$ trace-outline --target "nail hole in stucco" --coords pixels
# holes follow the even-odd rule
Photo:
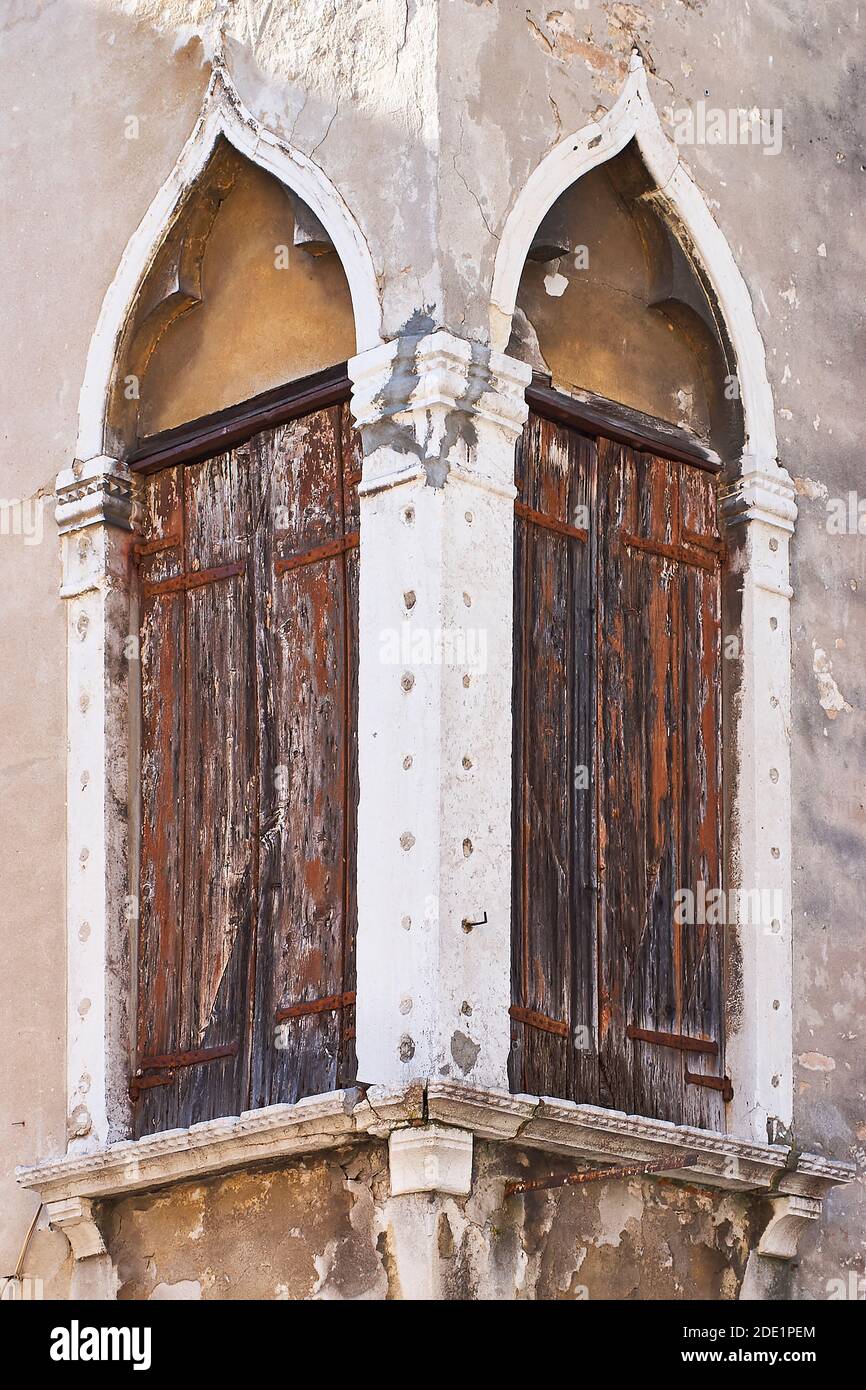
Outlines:
[[[777,708],[779,704],[778,698],[773,695],[770,698],[770,703],[772,708]]]
[[[466,523],[470,525],[473,523],[474,519],[473,513],[470,510],[464,513]]]
[[[410,672],[405,672],[401,678],[401,685],[403,690],[407,692],[413,688],[415,681],[414,675]]]
[[[471,769],[473,765],[471,760],[468,756],[464,756],[462,760],[462,764],[463,768],[467,770]]]
[[[774,537],[769,539],[769,546],[770,550],[774,552],[778,551],[779,543],[777,538]]]
[[[404,1015],[410,1013],[414,1004],[410,996],[403,996],[400,1001],[399,1008],[400,1013]]]
[[[406,831],[401,834],[400,839],[401,845],[404,851],[408,851],[414,846],[415,838],[411,832]]]
[[[412,755],[406,755],[403,760],[403,764],[402,765],[404,770],[408,770],[412,767],[413,763],[413,759]]]
[[[463,1016],[471,1016],[473,1011],[469,1001],[463,1000],[460,1011]]]
[[[773,1001],[772,1008],[777,1011],[780,1007],[780,1001],[777,999]]]
[[[776,617],[770,617],[770,626],[773,631],[777,630],[778,626],[778,621]]]
[[[473,846],[471,841],[469,838],[465,838],[463,842],[463,851],[464,857],[468,858],[473,853]]]
[[[402,519],[405,525],[413,525],[415,518],[415,509],[411,506],[407,506],[402,513]]]
[[[412,921],[411,917],[407,914],[401,918],[401,927],[407,931],[411,929]]]
[[[472,601],[471,597],[468,593],[464,591],[463,596],[463,601],[466,607],[471,607]]]
[[[416,595],[414,591],[410,590],[405,592],[403,596],[403,601],[406,609],[410,610],[415,607],[416,599]]]
[[[778,1087],[780,1083],[780,1079],[779,1075],[774,1075],[772,1078],[772,1083],[773,1087]]]
[[[405,1063],[411,1060],[415,1052],[415,1047],[414,1040],[407,1034],[403,1034],[400,1040],[398,1048],[398,1054],[401,1061]]]
[[[468,673],[463,675],[462,681],[465,688],[469,687],[471,683],[471,677]]]
[[[771,930],[774,934],[778,934],[781,929],[781,924],[779,919],[773,919],[771,923]]]
[[[777,783],[779,779],[779,771],[775,768],[770,768],[770,778],[773,783]]]
[[[776,847],[771,847],[771,854],[774,859],[778,859],[780,856],[780,850]]]

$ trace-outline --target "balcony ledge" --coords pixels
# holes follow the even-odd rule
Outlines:
[[[122,1141],[88,1153],[68,1155],[16,1170],[20,1186],[35,1191],[48,1208],[72,1200],[86,1203],[198,1180],[230,1171],[325,1152],[370,1138],[385,1139],[395,1130],[432,1123],[471,1132],[475,1137],[606,1164],[652,1163],[697,1154],[694,1164],[673,1171],[671,1177],[720,1189],[760,1192],[804,1200],[817,1217],[825,1192],[854,1178],[854,1166],[813,1154],[798,1154],[782,1145],[762,1145],[725,1135],[556,1099],[511,1094],[450,1081],[418,1082],[399,1088],[374,1087],[345,1090],[133,1140]]]

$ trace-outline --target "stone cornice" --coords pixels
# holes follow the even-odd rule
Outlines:
[[[340,1091],[143,1138],[110,1145],[89,1154],[54,1159],[17,1171],[19,1185],[37,1191],[45,1203],[111,1198],[327,1150],[430,1122],[472,1132],[477,1137],[597,1162],[623,1164],[681,1158],[690,1151],[700,1155],[695,1165],[675,1171],[680,1180],[721,1189],[762,1192],[819,1202],[832,1187],[853,1180],[854,1166],[815,1155],[800,1155],[794,1168],[789,1148],[779,1145],[762,1145],[721,1134],[569,1102],[506,1093],[448,1081],[432,1081],[425,1088],[419,1082],[400,1089],[373,1088]]]

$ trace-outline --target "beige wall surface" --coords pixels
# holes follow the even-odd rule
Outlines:
[[[381,0],[376,4],[238,3],[228,9],[227,62],[248,109],[318,163],[342,194],[370,249],[381,291],[384,337],[436,325],[484,341],[494,256],[508,211],[535,165],[558,140],[613,103],[635,41],[642,47],[657,108],[767,109],[781,111],[782,148],[697,144],[682,152],[744,272],[763,339],[777,412],[780,459],[797,481],[800,515],[793,544],[794,723],[795,1131],[800,1147],[859,1163],[859,1181],[830,1197],[789,1286],[793,1297],[826,1299],[829,1279],[866,1272],[866,1066],[866,981],[861,898],[866,839],[866,625],[864,536],[828,531],[828,503],[862,487],[863,311],[862,18],[845,0],[814,6],[799,0],[646,0],[640,5],[600,0],[556,10],[524,0]],[[22,503],[24,522],[0,533],[0,980],[0,1257],[5,1272],[13,1268],[35,1204],[15,1187],[12,1169],[65,1147],[65,623],[51,494],[55,475],[74,458],[78,399],[89,341],[123,249],[170,171],[196,119],[209,76],[213,4],[200,0],[13,0],[1,16],[0,176],[4,193],[0,246],[5,308],[0,377],[0,500]],[[144,1271],[137,1198],[122,1241],[129,1294],[147,1297],[158,1280],[206,1283],[203,1264],[166,1257],[163,1272]],[[63,1237],[39,1231],[27,1265],[62,1289],[67,1248]],[[337,1289],[381,1296],[388,1278],[366,1245]],[[307,1260],[300,1254],[266,1280],[304,1296],[318,1291]],[[290,333],[257,365],[249,322],[249,395],[291,354]],[[334,1222],[347,1207],[340,1174],[316,1179],[319,1205],[333,1189]],[[193,361],[200,333],[193,313],[175,329]],[[174,414],[199,409],[198,381],[182,385]],[[705,1297],[726,1296],[729,1288],[711,1272],[693,1276]],[[621,1269],[613,1260],[600,1280],[614,1296],[627,1296]],[[272,1178],[270,1200],[292,1204],[288,1178]],[[206,1289],[215,1297],[221,1256],[215,1237]],[[234,1201],[228,1184],[210,1201],[214,1219]],[[177,1222],[191,1220],[193,1197],[178,1196]],[[612,1213],[612,1248],[631,1217]],[[158,1220],[172,1222],[173,1197],[163,1196]],[[333,359],[347,352],[345,315]],[[255,273],[239,254],[238,276]]]

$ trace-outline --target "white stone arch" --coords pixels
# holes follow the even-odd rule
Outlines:
[[[748,471],[776,469],[777,446],[772,396],[766,370],[764,349],[747,286],[727,242],[694,180],[681,162],[675,145],[667,138],[649,92],[646,71],[637,50],[631,56],[628,75],[615,105],[602,117],[561,140],[536,166],[508,214],[495,260],[490,313],[491,347],[502,352],[507,348],[521,276],[533,236],[543,217],[562,194],[587,172],[616,156],[633,138],[662,199],[686,229],[716,298],[735,353],[745,428]]]
[[[354,313],[357,353],[380,345],[381,309],[374,266],[366,241],[340,193],[315,162],[262,125],[244,105],[224,64],[216,58],[200,115],[173,168],[126,247],[105,297],[90,345],[79,401],[79,430],[75,457],[83,462],[102,456],[107,450],[106,428],[113,373],[125,328],[155,258],[183,206],[190,188],[208,165],[220,138],[299,196],[309,206],[329,234],[348,281]]]
[[[622,92],[610,111],[559,142],[537,165],[508,213],[495,261],[490,308],[491,348],[501,352],[507,347],[522,271],[536,228],[557,199],[583,175],[618,154],[633,138],[673,220],[683,226],[718,303],[735,357],[744,425],[744,448],[722,497],[729,553],[728,574],[738,613],[735,633],[737,682],[728,717],[733,728],[734,788],[730,813],[729,884],[780,893],[783,906],[770,922],[738,928],[739,986],[731,1001],[727,1065],[735,1087],[727,1118],[728,1130],[758,1143],[787,1130],[793,1111],[790,743],[791,677],[789,542],[797,512],[790,476],[778,463],[773,401],[761,338],[747,285],[727,242],[700,191],[666,135],[652,101],[642,58],[634,51]]]

